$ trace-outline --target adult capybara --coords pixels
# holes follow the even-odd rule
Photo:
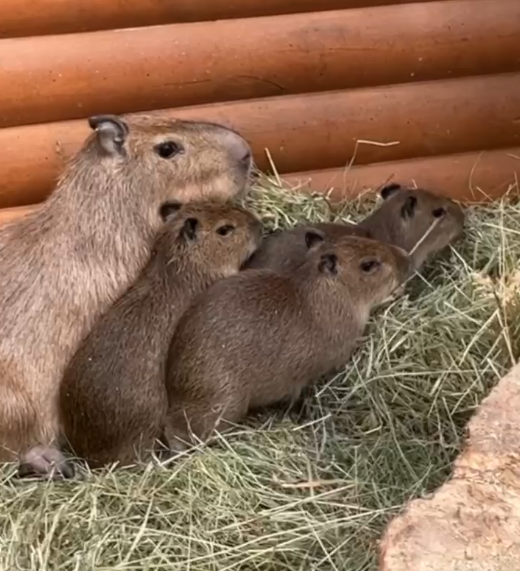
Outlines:
[[[245,271],[217,283],[204,292],[186,312],[179,322],[169,350],[166,379],[169,405],[165,435],[171,450],[181,450],[195,439],[205,440],[214,428],[240,421],[249,410],[287,400],[297,400],[302,390],[318,380],[321,376],[345,364],[363,332],[371,310],[389,296],[409,275],[410,261],[405,251],[397,247],[360,237],[343,237],[329,244],[320,232],[311,230],[304,236],[308,251],[305,261],[296,269],[278,273],[268,269]]]
[[[93,131],[79,152],[66,168],[51,196],[37,211],[0,229],[0,319],[3,325],[0,340],[0,461],[12,461],[21,453],[25,471],[32,466],[36,472],[46,472],[56,457],[51,451],[46,456],[46,447],[54,441],[58,431],[57,410],[58,387],[66,365],[94,322],[135,279],[148,260],[156,232],[162,226],[161,208],[170,200],[228,199],[244,192],[251,165],[251,149],[240,135],[221,126],[209,123],[167,120],[152,116],[129,119],[106,115],[89,118],[89,124]]]

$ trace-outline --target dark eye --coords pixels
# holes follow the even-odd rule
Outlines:
[[[380,262],[378,260],[372,259],[374,260],[366,260],[362,262],[361,262],[360,266],[361,270],[365,273],[369,273],[373,271],[380,266]]]
[[[180,144],[173,141],[166,141],[155,146],[155,152],[162,158],[167,159],[173,157],[174,155],[182,153],[184,149]]]
[[[438,218],[439,218],[445,215],[446,214],[446,210],[442,207],[441,207],[434,209],[432,212],[433,217]]]
[[[232,232],[235,228],[235,226],[231,225],[222,225],[224,226],[220,226],[217,230],[217,233],[220,235],[225,236]]]

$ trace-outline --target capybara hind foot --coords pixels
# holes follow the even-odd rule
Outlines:
[[[53,479],[64,478],[68,479],[74,477],[75,473],[72,463],[68,462],[60,450],[51,446],[36,445],[23,455],[20,459],[18,470],[18,476],[21,478],[33,477],[31,478],[49,478]]]

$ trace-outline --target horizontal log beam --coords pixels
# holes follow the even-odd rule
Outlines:
[[[0,5],[0,38],[22,37],[116,29],[164,24],[253,17],[340,9],[345,7],[345,0],[235,0],[177,0],[173,1],[137,0],[40,0],[36,2],[27,0],[1,0]],[[347,4],[349,8],[406,3],[410,0],[348,0]]]
[[[106,112],[127,113],[245,99],[459,77],[484,74],[520,71],[520,0],[479,0],[477,9],[474,0],[457,0],[294,15],[130,29],[80,34],[0,40],[0,127],[5,127],[68,120]]]
[[[366,192],[373,192],[389,180],[393,180],[430,189],[437,194],[449,197],[464,203],[480,203],[498,199],[510,190],[518,194],[520,190],[515,187],[520,176],[520,147],[492,151],[416,159],[408,161],[391,162],[352,168],[348,171],[344,169],[331,169],[319,171],[289,174],[283,179],[298,191],[328,194],[332,201],[339,201],[348,198],[354,198]],[[37,209],[38,205],[0,209],[0,224],[15,220]]]
[[[291,174],[283,178],[290,184],[303,191],[329,194],[332,201],[338,201],[348,197],[352,198],[381,187],[385,183],[391,180],[413,186],[428,188],[437,194],[442,195],[467,204],[488,202],[499,199],[508,191],[518,196],[520,191],[517,185],[520,178],[520,147],[502,149],[491,151],[467,153],[382,163],[357,167],[348,170],[343,168]]]
[[[234,127],[251,142],[259,167],[265,171],[269,166],[264,150],[268,148],[279,173],[287,173],[345,166],[353,160],[356,165],[520,145],[520,131],[518,127],[520,96],[520,73],[345,91],[338,91],[300,96],[286,96],[164,111],[163,116],[217,121]],[[76,152],[89,132],[87,121],[81,120],[0,129],[0,178],[4,190],[0,194],[0,207],[17,206],[39,202],[51,191],[64,160]],[[359,140],[376,142],[372,144],[359,143]]]

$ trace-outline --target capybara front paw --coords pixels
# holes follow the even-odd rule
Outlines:
[[[75,473],[74,467],[72,463],[67,461],[65,457],[59,449],[50,446],[37,445],[21,456],[18,469],[18,476],[21,478],[47,478],[56,479],[60,478],[69,479],[74,477]]]

